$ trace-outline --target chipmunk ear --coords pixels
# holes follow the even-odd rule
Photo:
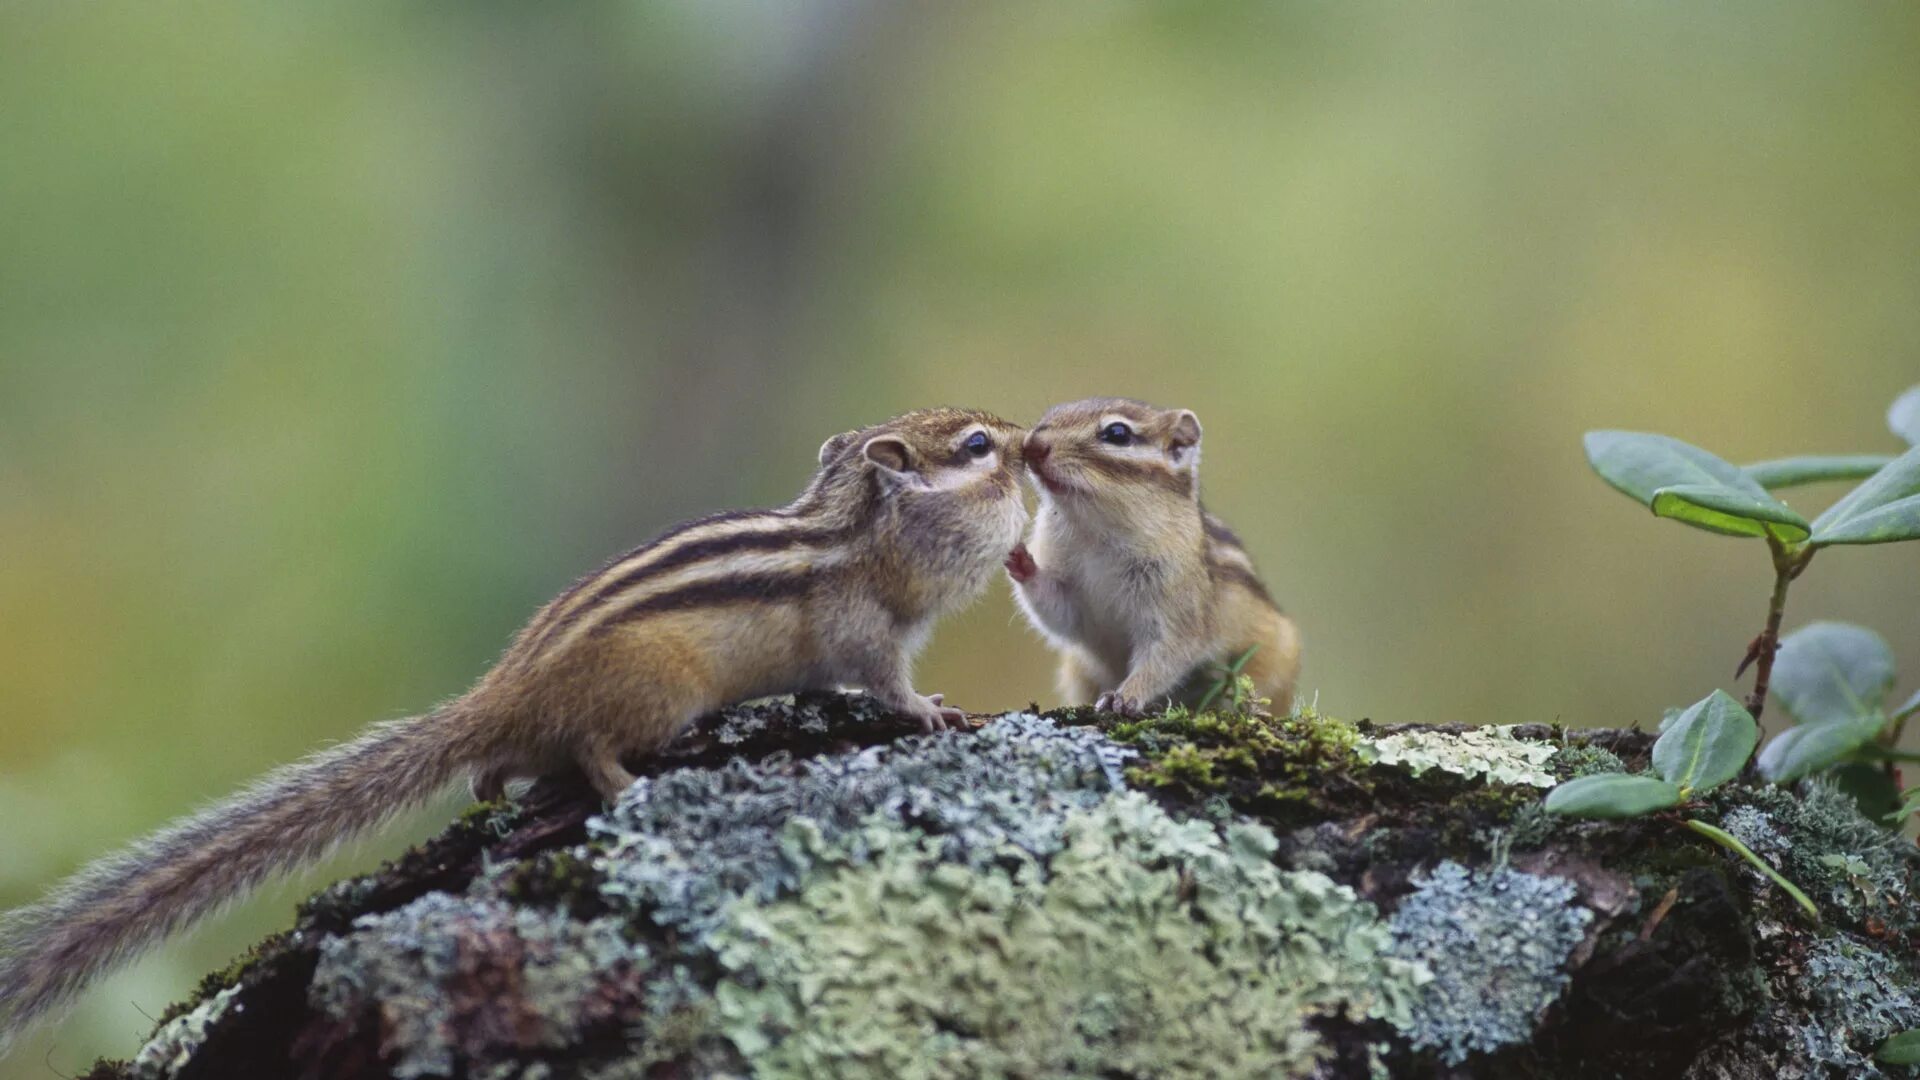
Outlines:
[[[1202,437],[1202,427],[1194,411],[1182,409],[1178,414],[1170,430],[1168,438],[1168,451],[1175,464],[1186,464],[1197,461]]]
[[[885,473],[898,477],[916,470],[914,455],[905,441],[896,436],[880,435],[869,439],[862,447],[862,455]]]
[[[850,445],[858,435],[858,430],[853,430],[834,435],[821,444],[819,451],[819,465],[824,466],[836,457]]]

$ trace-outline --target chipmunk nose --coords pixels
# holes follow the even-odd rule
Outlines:
[[[1023,459],[1030,464],[1043,464],[1051,452],[1051,445],[1036,432],[1028,435],[1023,445]]]

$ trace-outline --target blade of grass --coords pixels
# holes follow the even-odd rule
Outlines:
[[[1807,895],[1766,863],[1737,838],[1713,825],[1696,819],[1688,819],[1684,824],[1689,828],[1739,855],[1788,893],[1810,916],[1817,925],[1820,921],[1819,911]]]
[[[1239,675],[1246,664],[1259,647],[1257,643],[1245,651],[1230,665],[1225,668],[1222,677],[1213,685],[1195,708],[1195,713],[1204,713],[1212,703]]]

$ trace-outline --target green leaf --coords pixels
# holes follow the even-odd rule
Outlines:
[[[1819,482],[1866,479],[1894,459],[1891,455],[1811,455],[1769,460],[1743,466],[1741,470],[1769,491]]]
[[[1887,815],[1883,820],[1897,827],[1907,819],[1916,813],[1920,813],[1920,797],[1910,797],[1892,813]]]
[[[1900,395],[1890,407],[1887,418],[1889,429],[1912,445],[1920,446],[1920,385],[1915,385]]]
[[[1742,704],[1723,691],[1716,690],[1674,719],[1654,745],[1652,755],[1653,769],[1685,795],[1715,788],[1738,775],[1758,744],[1758,726]]]
[[[1838,788],[1852,798],[1864,818],[1877,822],[1886,820],[1898,811],[1901,801],[1899,790],[1884,768],[1864,762],[1849,762],[1834,768],[1831,774]]]
[[[1816,924],[1820,921],[1818,909],[1806,894],[1759,857],[1737,838],[1713,825],[1696,819],[1685,821],[1687,827],[1719,844],[1743,858],[1785,891],[1810,915]]]
[[[1920,1064],[1920,1028],[1897,1033],[1883,1042],[1876,1052],[1876,1060],[1884,1064],[1899,1065],[1909,1065]]]
[[[1591,467],[1611,486],[1648,506],[1658,516],[1668,517],[1710,531],[1737,536],[1762,536],[1770,532],[1783,540],[1796,543],[1808,537],[1809,524],[1739,468],[1702,449],[1663,435],[1618,431],[1595,431],[1586,434],[1584,444]]]
[[[1920,538],[1920,445],[1895,459],[1834,504],[1813,522],[1810,543],[1816,545],[1885,543]]]
[[[1608,773],[1577,778],[1560,784],[1547,795],[1544,805],[1549,812],[1572,816],[1594,818],[1626,818],[1677,805],[1682,799],[1679,789],[1666,781],[1651,776]]]
[[[1790,782],[1837,763],[1871,741],[1879,732],[1881,721],[1875,716],[1831,723],[1800,725],[1778,735],[1763,749],[1758,760],[1758,768],[1768,780],[1778,783]]]
[[[1883,715],[1884,700],[1895,681],[1895,658],[1885,641],[1871,629],[1848,623],[1821,621],[1803,627],[1781,639],[1769,688],[1798,724],[1829,723]]]

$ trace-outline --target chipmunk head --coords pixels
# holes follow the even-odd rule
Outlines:
[[[1098,398],[1059,405],[1049,409],[1026,437],[1023,457],[1046,502],[1067,508],[1124,505],[1135,510],[1172,500],[1197,504],[1199,493],[1198,470],[1202,429],[1197,417],[1190,409],[1161,409],[1132,399]]]
[[[986,412],[954,408],[915,410],[874,426],[833,436],[821,446],[818,486],[839,490],[872,506],[874,539],[924,567],[930,575],[974,591],[989,582],[1024,530],[1029,515],[1018,485],[1025,429]]]

